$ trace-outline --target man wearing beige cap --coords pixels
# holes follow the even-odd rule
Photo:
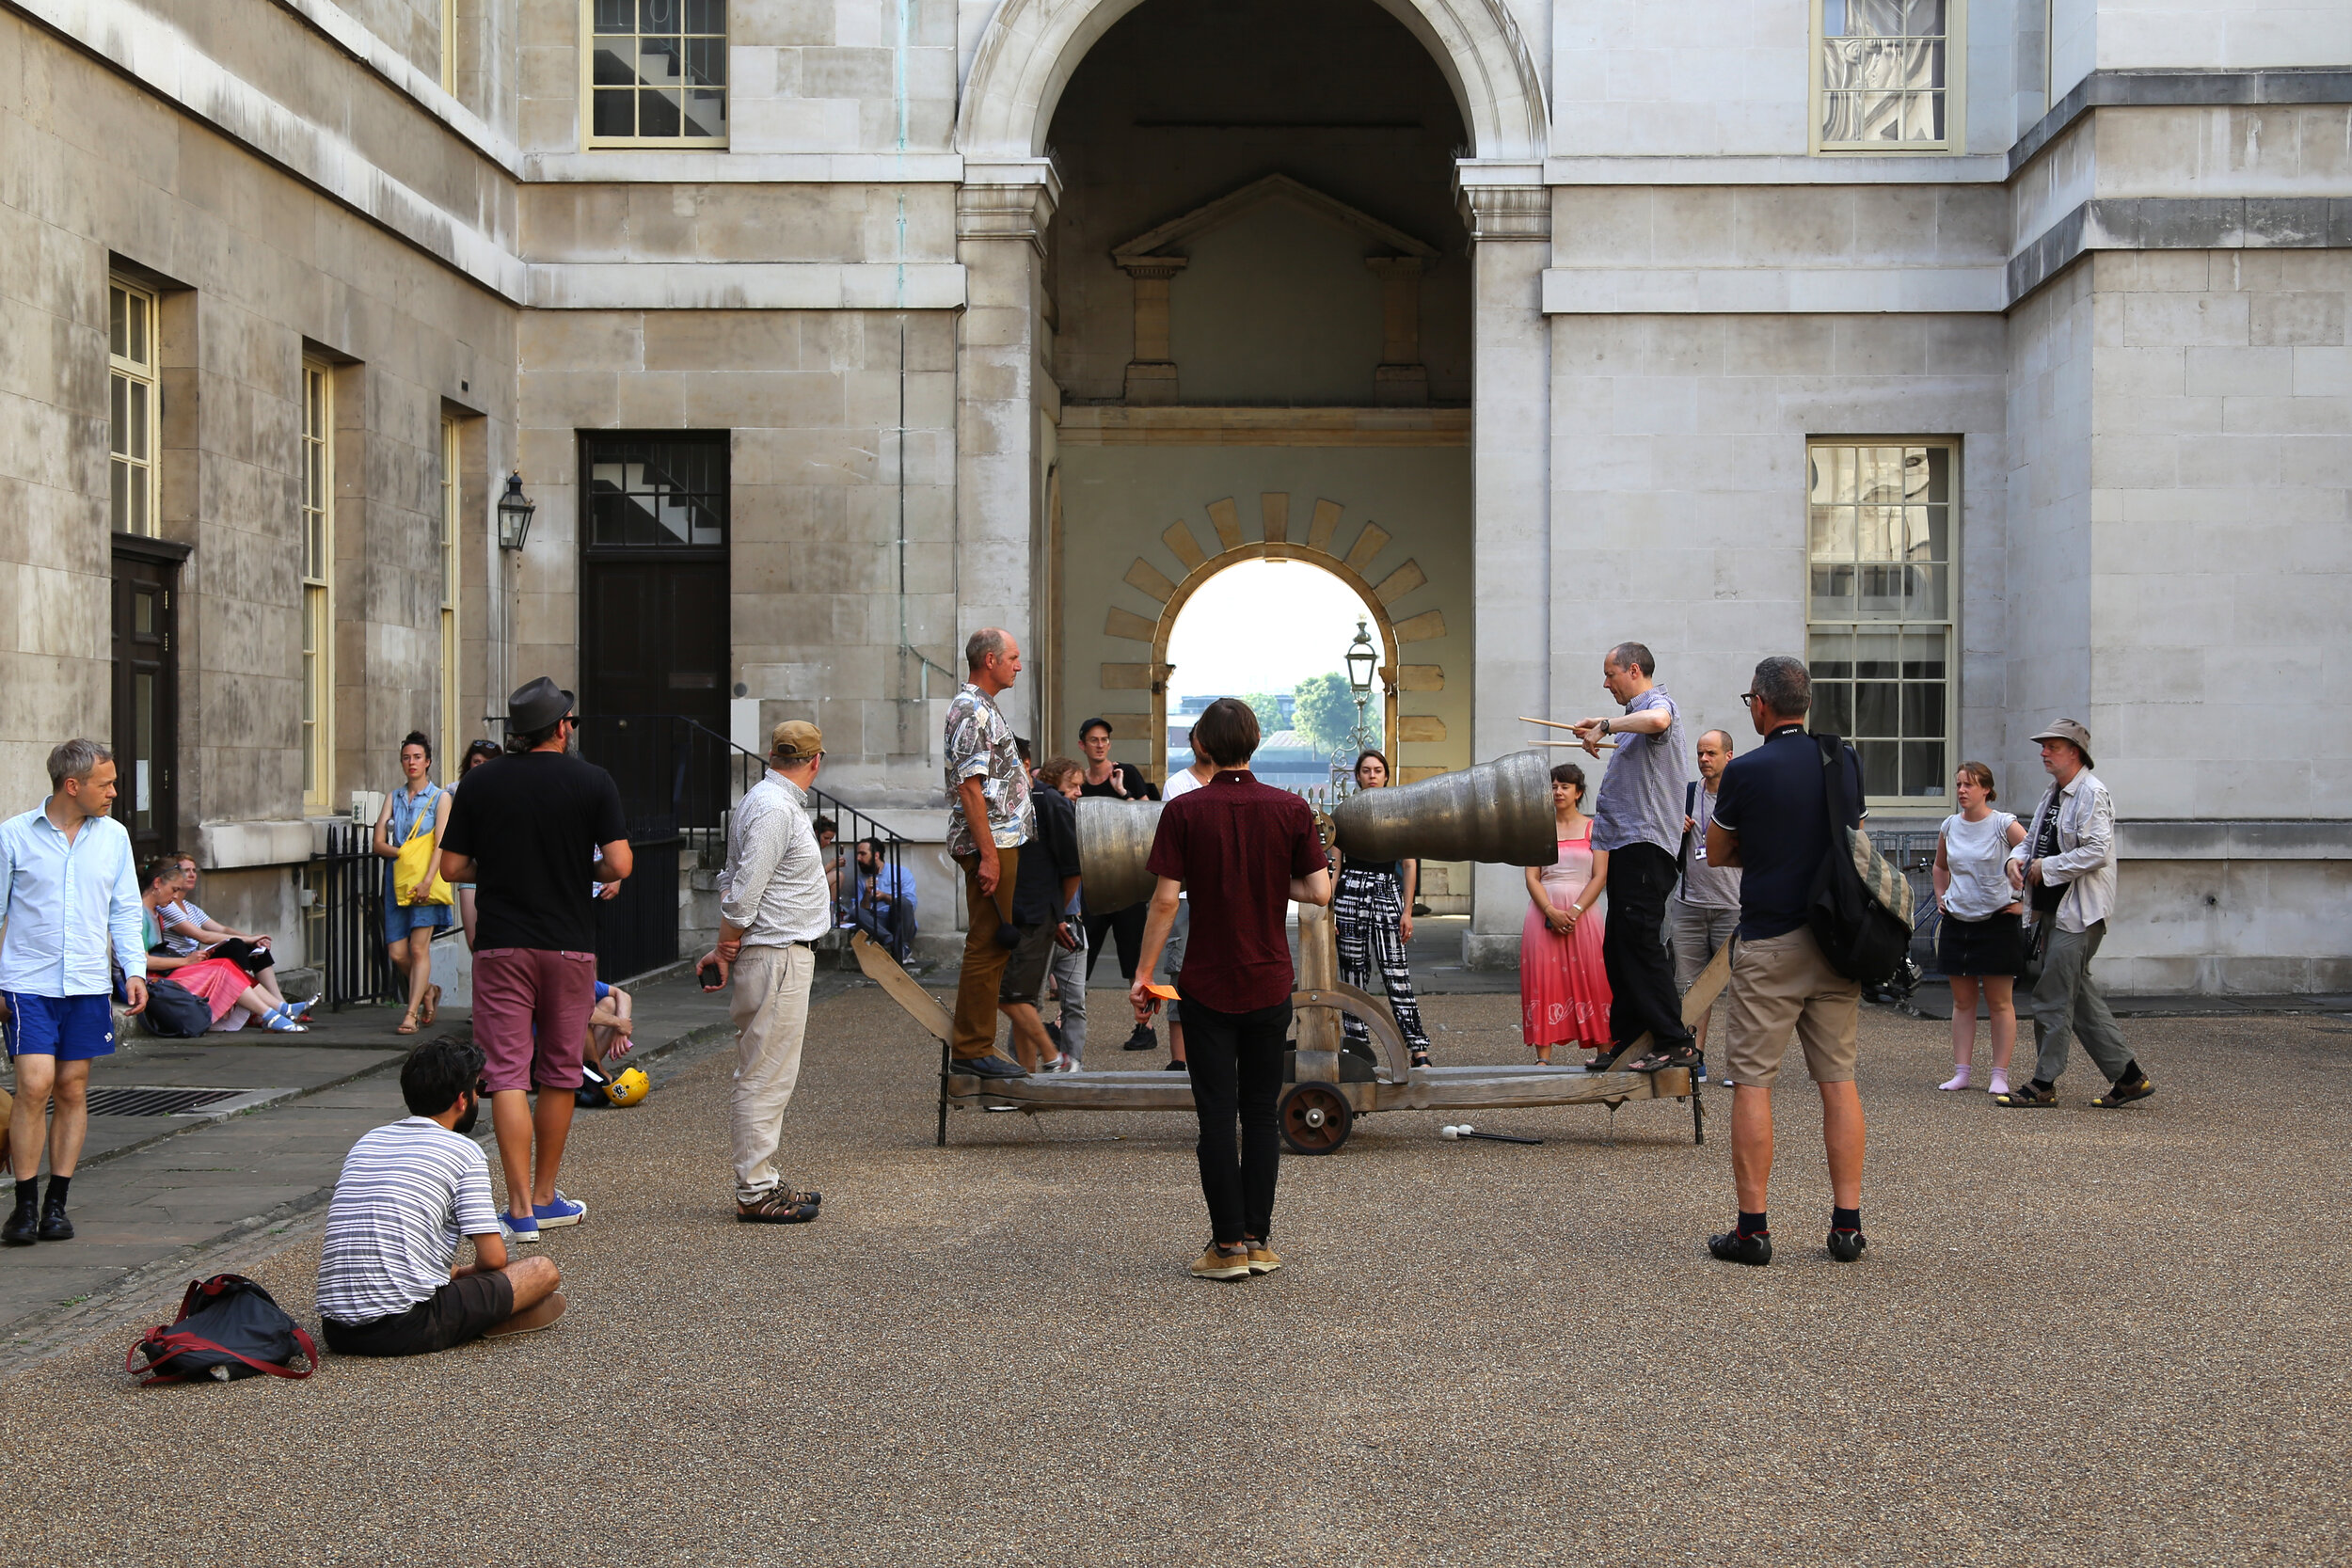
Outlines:
[[[824,753],[821,733],[814,723],[789,720],[774,726],[767,770],[732,812],[727,855],[720,879],[722,924],[717,943],[697,968],[717,971],[716,990],[733,985],[729,1014],[739,1035],[730,1123],[738,1217],[739,1223],[799,1224],[818,1218],[820,1194],[796,1190],[782,1180],[776,1164],[782,1119],[798,1081],[814,969],[813,942],[831,927],[831,908],[823,860],[808,810],[809,797]]]
[[[2055,1083],[2064,1069],[2074,1034],[2111,1086],[2090,1103],[2099,1108],[2116,1108],[2153,1094],[2153,1085],[2124,1044],[2102,989],[2089,969],[2104,938],[2117,886],[2113,806],[2107,788],[2091,773],[2090,732],[2076,721],[2061,718],[2036,736],[2045,768],[2055,782],[2035,814],[2031,829],[2011,852],[2008,868],[2011,885],[2026,894],[2035,929],[2027,946],[2043,954],[2031,999],[2038,1059],[2032,1082],[1993,1099],[2004,1108],[2046,1108],[2056,1103]]]

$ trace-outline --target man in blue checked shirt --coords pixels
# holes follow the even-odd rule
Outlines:
[[[17,1199],[0,1240],[10,1246],[71,1239],[75,1231],[66,1213],[67,1192],[87,1132],[86,1093],[91,1060],[114,1052],[110,964],[121,964],[128,1009],[136,1014],[147,1005],[140,889],[128,832],[107,815],[116,794],[117,768],[107,747],[87,739],[72,739],[54,748],[47,761],[54,792],[43,805],[0,823],[0,1001],[6,1051],[16,1065],[17,1091],[10,1120],[10,1152]],[[45,1204],[37,1202],[37,1177],[45,1143],[53,1170]],[[56,1116],[50,1126],[46,1111],[54,1095]]]

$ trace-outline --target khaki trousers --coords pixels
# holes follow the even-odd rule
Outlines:
[[[814,952],[808,945],[744,946],[731,972],[731,1020],[739,1032],[738,1061],[732,1100],[731,1136],[738,1201],[754,1202],[781,1184],[775,1162],[784,1115],[798,1081],[814,971]]]
[[[996,851],[1000,875],[994,895],[982,895],[977,882],[978,856],[958,857],[964,873],[968,928],[954,1012],[952,1055],[962,1061],[994,1053],[998,994],[1013,949],[997,944],[998,927],[1009,927],[1020,847],[998,847]]]

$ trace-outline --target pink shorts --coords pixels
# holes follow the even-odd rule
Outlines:
[[[485,1077],[492,1093],[536,1087],[571,1090],[582,1083],[582,1046],[595,998],[596,960],[591,953],[509,948],[481,950],[472,957],[472,1037],[485,1052]]]

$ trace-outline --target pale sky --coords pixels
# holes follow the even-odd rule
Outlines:
[[[1307,676],[1345,670],[1343,659],[1359,618],[1369,618],[1360,599],[1335,576],[1302,562],[1252,561],[1220,572],[1184,605],[1170,639],[1168,661],[1176,667],[1168,681],[1171,708],[1187,694],[1288,693]]]

